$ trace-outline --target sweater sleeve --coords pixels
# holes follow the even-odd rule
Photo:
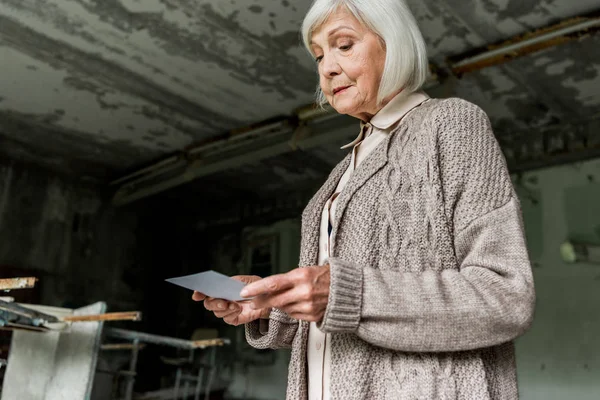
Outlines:
[[[532,322],[535,298],[532,274],[524,236],[519,202],[514,193],[503,155],[493,135],[488,118],[477,106],[462,100],[451,99],[442,102],[431,118],[431,128],[436,141],[438,168],[434,168],[443,190],[443,200],[457,266],[439,271],[425,268],[423,273],[404,272],[393,269],[379,269],[357,265],[338,258],[331,258],[331,290],[329,303],[320,327],[324,332],[352,332],[371,344],[400,351],[430,352],[461,351],[493,346],[510,341],[524,333]]]
[[[282,311],[274,308],[268,320],[264,319],[254,321],[245,325],[246,341],[253,347],[260,349],[269,349],[291,348],[293,340],[296,334],[298,327],[298,321],[288,316]]]

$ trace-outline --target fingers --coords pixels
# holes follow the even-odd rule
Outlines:
[[[232,276],[233,279],[240,281],[244,283],[249,283],[261,280],[261,277],[252,275],[239,275],[237,276]],[[208,297],[204,294],[196,291],[194,291],[192,297],[193,301],[202,301],[206,299]]]
[[[192,296],[192,299],[195,301],[201,301],[205,299],[206,297],[207,296],[203,294],[195,291],[194,292]]]
[[[277,308],[284,312],[294,319],[307,321],[310,322],[317,322],[323,319],[325,307],[319,305],[309,301],[299,300],[295,297],[284,294],[285,295],[271,297],[269,296],[261,296],[261,303],[255,303],[259,298],[254,299],[250,306],[253,309],[271,310],[266,307],[272,307]],[[267,297],[267,299],[262,299],[262,297]]]
[[[236,313],[232,314],[223,318],[223,321],[229,325],[237,326],[242,324],[242,322],[240,320],[240,314],[234,314]]]
[[[235,324],[231,323],[237,320],[243,309],[237,304],[233,302],[229,302],[219,299],[208,298],[205,301],[205,308],[210,311],[212,311],[217,318],[222,318],[226,323],[234,325]]]
[[[217,318],[221,318],[226,324],[237,326],[260,317],[260,313],[256,312],[257,316],[251,318],[247,321],[243,321],[249,318],[247,314],[243,319],[242,316],[244,312],[244,306],[236,302],[232,302],[222,299],[213,298],[204,296],[204,306],[207,310],[212,311]]]
[[[229,306],[230,304],[231,303],[227,301],[222,299],[217,299],[209,297],[206,297],[204,301],[204,305],[207,310],[212,311],[225,311]]]
[[[287,273],[275,275],[250,283],[241,291],[240,295],[245,298],[252,297],[284,290],[294,286],[299,274],[297,269]]]
[[[318,299],[319,293],[315,292],[314,287],[311,283],[307,282],[307,277],[311,278],[304,268],[293,275],[285,278],[294,283],[290,287],[285,288],[278,292],[272,292],[258,295],[251,300],[250,306],[252,309],[271,308],[287,309],[290,305],[298,303],[312,303]]]
[[[248,284],[249,283],[255,282],[263,278],[260,278],[262,277],[251,275],[239,275],[235,276],[232,276],[231,278]]]
[[[226,310],[222,311],[214,311],[215,316],[218,318],[224,318],[222,319],[228,318],[233,316],[237,316],[241,313],[242,309],[237,305],[235,303],[231,303]]]
[[[284,310],[291,304],[295,303],[299,300],[296,295],[295,291],[286,291],[273,295],[261,295],[253,298],[250,304],[250,308],[255,310],[259,309],[274,308],[278,308]]]

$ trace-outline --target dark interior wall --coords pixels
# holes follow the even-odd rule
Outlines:
[[[34,276],[39,279],[35,289],[9,292],[18,301],[63,307],[78,307],[98,301],[106,301],[109,311],[142,311],[143,319],[139,322],[112,323],[108,325],[173,337],[190,338],[194,328],[216,328],[220,321],[209,315],[202,305],[191,301],[191,292],[165,282],[166,278],[210,269],[211,248],[221,239],[212,230],[200,234],[190,222],[195,219],[182,210],[177,201],[165,202],[160,199],[152,199],[121,208],[111,207],[109,191],[27,164],[5,161],[0,164],[0,277]],[[160,377],[172,371],[161,362],[160,356],[174,356],[176,352],[169,348],[149,346],[140,356],[136,389],[143,390],[157,389],[160,385]]]
[[[135,248],[138,217],[130,210],[117,210],[109,206],[99,191],[94,188],[32,167],[15,164],[0,165],[0,272],[6,276],[13,276],[17,273],[30,275],[38,277],[39,302],[55,306],[76,307],[98,301],[106,301],[110,310],[134,309],[140,302],[142,293],[130,274],[136,262]]]
[[[141,325],[153,333],[184,338],[190,338],[195,328],[218,329],[218,321],[203,308],[202,304],[191,301],[192,292],[164,281],[168,278],[195,273],[218,268],[215,264],[214,256],[216,247],[227,247],[229,255],[235,259],[239,257],[239,244],[236,240],[236,234],[227,233],[215,228],[200,231],[196,229],[197,216],[191,211],[181,209],[176,201],[163,202],[152,200],[144,204],[144,211],[140,213],[137,244],[139,251],[136,258],[136,272],[141,289],[144,293],[141,305],[145,315]],[[229,228],[234,232],[239,231],[239,227]]]
[[[136,260],[129,273],[135,279],[135,283],[143,294],[139,308],[143,313],[143,320],[129,328],[164,336],[189,339],[197,328],[218,329],[219,321],[205,310],[202,303],[193,302],[191,298],[192,292],[164,281],[168,278],[200,272],[210,268],[211,249],[219,239],[215,232],[198,232],[193,223],[196,219],[194,210],[182,208],[180,202],[176,199],[169,201],[159,198],[150,198],[123,208],[135,210],[138,216],[136,247]],[[135,390],[139,392],[158,390],[166,376],[173,378],[174,369],[162,361],[163,357],[182,357],[188,355],[169,347],[157,346],[148,346],[139,355]],[[199,203],[196,212],[203,208]]]

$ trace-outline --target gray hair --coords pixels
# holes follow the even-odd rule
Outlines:
[[[317,29],[340,7],[346,7],[360,23],[380,37],[386,47],[386,59],[377,99],[379,104],[389,96],[401,89],[407,94],[417,91],[422,87],[428,77],[429,69],[425,42],[412,13],[404,0],[315,0],[304,19],[301,32],[304,44],[308,51],[314,56],[310,45],[312,34]],[[324,106],[328,102],[319,86],[317,92],[317,104]]]

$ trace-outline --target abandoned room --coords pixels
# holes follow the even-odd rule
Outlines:
[[[480,364],[479,392],[464,389],[459,371],[479,350],[417,346],[438,335],[460,344],[473,335],[469,328],[437,314],[402,318],[379,343],[401,343],[415,332],[415,345],[382,349],[366,339],[377,324],[393,324],[412,288],[383,282],[385,294],[396,288],[401,294],[377,307],[368,304],[375,282],[342,289],[361,292],[355,331],[335,331],[334,316],[340,306],[342,266],[374,248],[352,239],[354,232],[366,230],[361,239],[378,241],[384,229],[361,226],[358,211],[373,205],[367,215],[394,215],[398,224],[415,215],[411,210],[431,207],[430,201],[383,210],[388,193],[367,182],[361,189],[357,182],[385,147],[375,148],[348,182],[356,191],[346,205],[343,190],[329,199],[325,211],[339,198],[339,224],[310,225],[327,200],[315,206],[322,190],[359,145],[349,146],[370,125],[332,103],[320,106],[315,95],[319,83],[344,75],[344,66],[331,49],[320,28],[336,22],[331,17],[315,24],[310,50],[303,45],[302,27],[313,0],[0,0],[0,399],[4,400],[116,400],[451,399],[600,400],[600,0],[423,0],[323,1],[319,4],[355,4],[358,10],[405,1],[425,42],[427,75],[418,92],[427,99],[402,116],[406,135],[418,128],[415,115],[438,104],[469,104],[489,117],[504,171],[521,213],[484,228],[503,233],[512,222],[521,236],[533,312],[523,331],[509,337],[515,366]],[[207,305],[232,283],[232,276],[281,277],[300,271],[325,271],[328,294],[319,319],[304,319],[271,304],[267,316],[235,324]],[[251,335],[270,335],[275,326],[297,326],[292,346],[310,345],[321,320],[324,339],[334,341],[330,366],[323,348],[322,393],[313,394],[314,348],[297,360],[296,348],[251,345]],[[495,298],[481,298],[476,314],[492,320],[493,310],[524,313],[520,293],[504,291]],[[419,282],[418,273],[389,271],[399,250],[360,270],[366,276],[404,276],[402,282]],[[392,357],[358,371],[344,362],[363,349]],[[323,229],[339,251],[325,265],[316,261]],[[516,383],[508,391],[485,380],[504,368],[512,368]],[[494,164],[474,155],[462,176],[484,175]],[[452,396],[439,375],[426,382],[428,359],[453,377]],[[266,292],[249,301],[224,297],[235,310],[272,297]],[[455,270],[441,272],[478,280],[472,267],[455,262]],[[416,156],[399,168],[416,174],[429,158]],[[518,257],[498,250],[494,255],[510,272]],[[464,198],[488,191],[486,181],[453,201],[458,209]],[[494,291],[509,290],[507,274],[498,273]],[[351,386],[363,381],[362,391],[343,396],[344,384]],[[330,94],[340,100],[356,87],[347,86]],[[341,6],[333,11],[360,24],[349,10]],[[465,310],[463,317],[479,330],[479,319]],[[345,353],[335,336],[357,345]],[[453,186],[443,190],[445,209],[451,202]],[[442,289],[440,297],[451,302],[456,291]],[[379,179],[393,159],[367,179]],[[427,255],[443,250],[418,244]],[[437,300],[425,296],[417,300],[432,307]],[[450,211],[459,225],[464,211]],[[443,145],[442,131],[430,146]],[[384,37],[378,48],[393,48]],[[331,376],[331,394],[325,386],[326,376]],[[479,291],[474,283],[461,292]],[[444,118],[439,126],[450,126],[453,120]],[[449,250],[458,261],[462,250]],[[393,371],[380,377],[378,367]],[[442,154],[439,163],[455,162]]]

